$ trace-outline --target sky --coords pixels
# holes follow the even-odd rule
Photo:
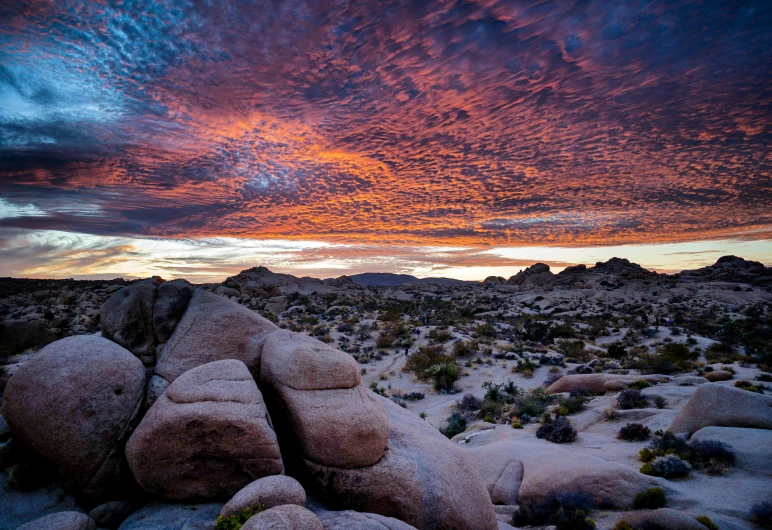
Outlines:
[[[507,277],[538,260],[559,268],[620,256],[655,270],[672,271],[712,264],[721,255],[734,254],[772,265],[772,3],[765,1],[340,1],[22,0],[0,3],[0,276],[69,277],[164,276],[216,282],[245,268],[262,264],[276,271],[324,278],[372,270],[479,280],[491,274]]]

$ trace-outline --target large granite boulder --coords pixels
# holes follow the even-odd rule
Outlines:
[[[323,526],[324,530],[348,530],[352,529],[361,530],[416,530],[414,527],[397,519],[392,518],[370,513],[362,513],[349,510],[342,511],[318,511],[316,513]]]
[[[275,324],[237,303],[203,290],[196,289],[187,305],[187,309],[176,326],[168,341],[162,348],[154,372],[169,382],[173,381],[183,373],[193,368],[207,363],[224,359],[235,359],[244,363],[254,375],[258,373],[263,341],[268,334],[279,329]],[[161,323],[156,323],[157,329]]]
[[[598,373],[600,374],[589,374],[567,375],[562,377],[546,389],[547,394],[565,393],[575,390],[586,389],[594,393],[601,394],[607,391],[622,390],[631,383],[637,380],[644,380],[653,384],[669,379],[665,376],[659,375],[642,375],[634,376],[615,374]],[[618,386],[608,384],[617,382]]]
[[[268,335],[263,346],[260,368],[260,382],[280,434],[283,447],[296,446],[304,458],[318,464],[344,468],[354,468],[375,464],[383,455],[389,436],[388,419],[382,405],[375,398],[374,394],[361,384],[360,369],[357,363],[351,356],[313,338],[300,334],[282,330]]]
[[[242,526],[242,530],[324,530],[322,524],[316,515],[309,510],[301,506],[293,505],[283,505],[263,511],[252,517]]]
[[[702,428],[693,434],[689,441],[702,441],[713,440],[729,445],[736,457],[735,466],[760,473],[772,474],[772,469],[769,465],[772,460],[772,430],[734,427],[711,427]]]
[[[293,478],[285,475],[274,475],[261,478],[249,484],[237,492],[225,505],[219,514],[225,517],[239,514],[249,507],[253,509],[261,505],[266,509],[289,504],[304,506],[306,502],[306,494],[301,484]]]
[[[120,526],[118,530],[212,530],[216,521],[222,505],[214,503],[185,505],[186,504],[174,504],[152,503],[141,508],[129,516]]]
[[[667,508],[662,508],[654,510],[641,510],[624,514],[621,520],[624,520],[635,528],[664,528],[670,530],[705,530],[706,527],[696,520],[696,518],[676,510]]]
[[[15,436],[36,453],[53,464],[68,481],[88,497],[98,497],[119,482],[125,442],[134,427],[144,394],[145,370],[141,362],[127,350],[115,343],[97,336],[75,336],[49,344],[18,369],[8,382],[2,404],[2,414],[8,422]]]
[[[320,465],[307,459],[306,463],[318,488],[332,505],[361,512],[375,513],[400,520],[422,530],[446,529],[483,530],[496,530],[497,523],[490,497],[475,467],[462,449],[451,443],[435,429],[412,413],[384,398],[379,398],[388,416],[390,428],[389,442],[382,458],[373,465],[350,469]]]
[[[226,499],[255,479],[284,472],[278,443],[260,393],[249,371],[242,361],[222,360],[203,365],[184,373],[172,383],[149,410],[127,443],[126,454],[129,465],[138,483],[147,491],[169,500],[184,501],[203,499]]]
[[[20,527],[16,530],[96,530],[95,522],[86,514],[74,511],[60,512],[39,518]]]
[[[697,387],[690,398],[671,423],[668,429],[676,433],[694,433],[704,427],[713,426],[772,429],[772,396],[763,395],[715,383],[708,383]]]

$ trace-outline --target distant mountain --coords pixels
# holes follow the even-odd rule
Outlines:
[[[446,286],[456,285],[470,283],[462,280],[447,278],[418,278],[414,276],[406,274],[382,273],[363,273],[347,276],[356,284],[365,287],[375,287],[379,286],[388,287],[393,287],[408,283],[431,284]]]

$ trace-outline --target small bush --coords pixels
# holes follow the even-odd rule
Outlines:
[[[426,370],[433,380],[433,386],[436,391],[449,391],[455,389],[455,383],[461,378],[461,372],[459,367],[455,361],[445,361],[445,362],[433,365]]]
[[[683,344],[674,342],[666,345],[662,351],[662,356],[667,358],[675,362],[697,359],[697,354],[695,353]]]
[[[623,391],[617,396],[617,400],[619,408],[626,410],[628,409],[643,408],[647,406],[649,402],[647,397],[638,390],[634,389],[628,389]]]
[[[654,396],[653,400],[655,405],[657,409],[663,409],[667,406],[668,402],[667,399],[662,396],[658,395]]]
[[[715,475],[723,475],[728,471],[727,467],[734,464],[735,460],[735,455],[730,446],[724,443],[714,440],[695,440],[690,443],[688,447],[689,451],[688,458],[694,467],[704,468],[708,474]]]
[[[592,519],[587,518],[588,513],[595,508],[591,495],[580,490],[569,492],[562,492],[552,491],[542,502],[524,502],[520,504],[520,508],[513,516],[513,525],[517,526],[536,525],[554,525],[559,530],[591,530],[596,527]]]
[[[633,424],[628,424],[621,428],[617,436],[619,439],[627,441],[643,441],[648,439],[651,433],[650,429],[642,424],[632,423]]]
[[[442,346],[427,346],[421,348],[416,352],[409,356],[407,361],[402,369],[403,371],[412,373],[420,380],[424,381],[429,379],[430,375],[428,372],[429,368],[435,365],[450,361],[450,358],[443,354]]]
[[[643,447],[639,452],[639,461],[646,463],[651,462],[656,456],[649,447]]]
[[[682,439],[678,437],[671,431],[661,431],[661,430],[654,433],[655,436],[649,446],[651,450],[655,451],[659,455],[667,452],[674,453],[682,453],[686,452],[686,442]]]
[[[619,520],[613,528],[613,530],[635,530],[633,526],[625,521],[623,520]]]
[[[622,359],[627,356],[627,352],[625,348],[619,341],[613,343],[608,346],[608,356],[612,358],[617,360]]]
[[[642,379],[636,381],[630,385],[630,389],[631,388],[638,390],[642,390],[651,386],[653,386],[647,381]]]
[[[479,410],[482,405],[482,401],[470,393],[466,393],[462,398],[457,405],[462,411],[466,411]]]
[[[478,347],[478,343],[475,341],[460,341],[455,342],[453,346],[453,355],[457,357],[464,357],[470,355],[476,351]]]
[[[537,430],[536,434],[537,438],[546,440],[553,443],[573,443],[577,438],[577,432],[573,427],[568,419],[564,416],[559,416],[555,420],[550,416],[546,416],[543,422]]]
[[[458,412],[454,412],[447,419],[447,425],[444,429],[440,429],[442,434],[449,438],[449,439],[465,431],[467,427],[467,422],[463,415]]]
[[[739,380],[735,382],[734,386],[737,388],[748,391],[756,393],[763,393],[760,387],[754,385],[751,381],[745,380]]]
[[[666,504],[666,498],[663,489],[658,487],[653,487],[637,494],[632,505],[636,509],[655,509],[664,507]]]
[[[766,529],[772,529],[772,501],[767,501],[755,504],[751,508],[751,520],[757,525]]]
[[[618,421],[620,417],[617,409],[612,407],[604,410],[602,416],[604,421],[609,422],[613,422]]]
[[[708,517],[704,515],[696,516],[696,520],[704,526],[710,530],[719,530],[719,527]]]
[[[682,478],[689,475],[692,468],[689,463],[674,455],[666,455],[668,456],[658,457],[650,462],[645,464],[641,467],[640,472],[644,474],[666,478]]]
[[[255,515],[265,510],[265,505],[259,502],[257,508],[246,508],[239,514],[228,516],[218,516],[214,529],[215,530],[239,530],[247,521],[249,519]]]

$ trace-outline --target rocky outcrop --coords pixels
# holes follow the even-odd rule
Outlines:
[[[633,375],[635,376],[615,374],[600,373],[596,374],[589,374],[567,375],[562,377],[547,388],[546,393],[551,394],[570,392],[574,390],[585,389],[597,394],[624,389],[627,386],[637,380],[646,380],[652,384],[669,379],[665,376],[657,375]]]
[[[306,494],[301,484],[293,478],[283,475],[273,475],[256,480],[238,491],[225,505],[219,514],[225,517],[242,513],[247,508],[256,508],[260,505],[267,509],[282,505],[293,504],[300,506],[304,506],[306,502]]]
[[[303,457],[317,464],[345,468],[352,468],[372,465],[382,457],[389,437],[389,423],[382,405],[375,399],[374,394],[362,385],[359,366],[351,356],[305,335],[281,330],[268,336],[264,344],[260,366],[260,381],[283,441],[297,447]]]
[[[293,505],[285,505],[268,509],[252,517],[242,526],[242,530],[324,530],[321,522],[315,514],[309,510],[301,506]]]
[[[238,360],[221,360],[195,368],[183,374],[172,383],[149,410],[127,443],[126,452],[129,465],[138,483],[147,491],[167,499],[178,501],[228,498],[255,479],[284,472],[278,443],[260,392],[246,366]]]
[[[382,397],[381,401],[388,415],[391,435],[384,456],[374,465],[350,469],[323,466],[307,460],[307,465],[319,489],[333,505],[357,511],[374,513],[398,519],[422,530],[449,529],[496,530],[497,524],[490,498],[475,467],[463,451],[451,443],[435,429],[416,416]]]
[[[631,525],[635,528],[665,528],[669,530],[705,530],[706,527],[699,522],[693,517],[679,511],[667,508],[662,508],[655,510],[642,510],[625,514],[622,519]]]
[[[370,513],[362,513],[349,510],[342,511],[317,511],[316,513],[325,530],[348,530],[352,529],[361,530],[416,530],[414,527],[397,519],[392,518]]]
[[[522,285],[527,284],[533,286],[541,287],[553,283],[557,277],[550,271],[550,267],[543,263],[537,263],[519,272],[515,275],[509,278],[506,282],[509,285]]]
[[[772,267],[765,267],[762,263],[743,259],[743,258],[730,255],[719,258],[715,264],[695,270],[684,271],[674,276],[682,281],[701,282],[709,281],[714,282],[735,282],[768,287],[772,285]]]
[[[96,530],[95,522],[87,515],[79,512],[70,511],[48,515],[19,527],[17,530]]]
[[[117,529],[123,521],[132,513],[133,509],[132,505],[128,502],[114,501],[99,505],[91,510],[88,515],[91,517],[99,528],[110,529]]]
[[[11,377],[4,394],[2,412],[16,437],[36,453],[54,464],[61,474],[88,497],[98,497],[119,481],[124,444],[132,429],[141,405],[144,390],[145,372],[141,362],[128,351],[114,342],[95,336],[78,336],[60,340],[45,347]]]
[[[162,349],[155,367],[155,373],[171,383],[186,371],[206,363],[224,359],[235,359],[244,363],[254,375],[258,372],[263,340],[268,334],[278,329],[276,325],[252,311],[234,302],[208,292],[196,289],[191,298],[186,310],[168,341]]]
[[[137,510],[122,523],[118,530],[210,530],[214,527],[221,505],[213,503],[205,504],[193,504],[189,505],[181,504],[150,503]]]
[[[670,424],[669,429],[676,433],[694,433],[704,427],[713,426],[772,429],[772,397],[714,383],[709,383],[698,386],[688,401]]]

